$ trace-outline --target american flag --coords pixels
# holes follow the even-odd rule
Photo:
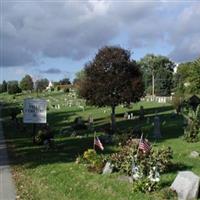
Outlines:
[[[95,137],[94,140],[94,145],[98,146],[101,150],[104,150],[104,148],[99,138],[97,137]]]
[[[151,149],[151,145],[147,140],[143,139],[143,135],[142,135],[140,140],[138,149],[141,150],[142,150],[143,153],[148,153]]]

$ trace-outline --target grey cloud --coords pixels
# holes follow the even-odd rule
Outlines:
[[[200,11],[198,6],[190,6],[186,9],[180,8],[180,4],[173,4],[173,7],[167,4],[142,2],[120,1],[83,1],[79,2],[65,1],[52,2],[30,1],[27,2],[3,1],[3,7],[2,11],[3,23],[0,32],[3,40],[3,44],[0,50],[2,57],[1,66],[14,66],[35,64],[38,57],[42,56],[55,58],[60,57],[70,58],[74,60],[79,60],[85,58],[102,46],[112,43],[113,39],[117,38],[122,31],[126,32],[129,49],[131,47],[135,51],[139,48],[152,47],[160,42],[167,43],[173,47],[172,51],[169,55],[175,60],[193,59],[199,52],[199,47],[193,44],[198,44],[200,31],[198,24],[199,15]],[[177,20],[174,19],[178,16]]]
[[[46,70],[39,70],[40,73],[51,74],[60,74],[63,72],[59,69],[55,68],[50,68]]]
[[[178,62],[182,62],[186,60],[192,60],[200,56],[200,28],[199,24],[200,14],[200,4],[196,4],[198,5],[193,5],[184,9],[183,10],[178,16],[178,17],[171,32],[173,33],[171,36],[170,41],[174,47],[173,51],[168,55],[173,59]]]

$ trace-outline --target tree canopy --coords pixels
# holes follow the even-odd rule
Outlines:
[[[26,91],[29,90],[33,90],[33,81],[31,76],[29,75],[25,75],[24,79],[23,77],[20,83],[20,87],[21,89]]]
[[[152,87],[153,83],[152,79],[156,79],[154,80],[155,90],[155,94],[158,95],[164,96],[169,95],[171,94],[171,90],[173,87],[173,69],[175,66],[175,64],[171,61],[167,57],[159,55],[157,56],[152,54],[148,54],[142,58],[139,62],[139,63],[141,66],[143,73],[143,77],[145,85],[145,89],[146,93],[152,93]]]
[[[140,70],[139,66],[135,61],[130,59],[130,51],[123,49],[119,47],[108,47],[108,46],[100,49],[93,60],[86,64],[84,69],[85,75],[82,81],[81,87],[79,89],[79,93],[82,97],[86,99],[87,103],[97,106],[101,107],[106,106],[112,106],[112,117],[116,116],[115,115],[115,107],[120,104],[129,104],[132,102],[137,102],[143,94],[143,89],[142,74]],[[114,117],[112,120],[112,125],[114,122]]]
[[[200,58],[197,58],[196,60],[179,64],[177,71],[174,78],[175,82],[175,84],[176,92],[180,94],[200,94]]]
[[[42,91],[46,89],[49,83],[48,79],[44,78],[44,79],[37,80],[35,84],[36,86],[36,90],[41,92]]]

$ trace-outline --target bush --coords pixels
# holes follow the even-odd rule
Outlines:
[[[151,192],[155,191],[159,189],[159,184],[157,182],[153,182],[148,178],[142,178],[134,182],[133,187],[133,191],[136,192],[142,192],[144,193]]]
[[[23,91],[19,88],[18,83],[17,81],[9,81],[8,84],[7,88],[8,94],[15,94],[20,93]]]
[[[65,92],[63,93],[69,93],[70,91],[68,87],[65,87],[63,91]]]
[[[200,104],[197,108],[196,112],[190,109],[188,113],[188,114],[185,115],[186,120],[187,118],[188,123],[184,131],[184,137],[187,142],[198,142],[200,139]]]
[[[130,176],[132,176],[134,180],[133,191],[138,191],[146,193],[147,192],[151,192],[156,190],[159,188],[160,174],[160,173],[168,171],[171,167],[172,166],[172,162],[171,161],[173,152],[172,151],[170,147],[166,148],[156,149],[151,149],[150,152],[146,153],[142,153],[141,151],[138,151],[138,147],[139,141],[138,139],[129,139],[124,146],[121,146],[120,152],[112,154],[109,158],[113,166],[115,171],[119,171],[125,173]]]
[[[55,90],[54,87],[50,87],[50,91],[53,92]]]
[[[177,115],[181,112],[181,109],[183,102],[182,98],[178,96],[174,96],[172,99],[172,102],[171,102],[176,111]]]
[[[48,126],[44,126],[42,129],[38,130],[34,138],[36,140],[34,140],[36,144],[40,145],[44,144],[45,140],[47,140],[49,144],[52,142],[53,136]]]
[[[60,91],[61,89],[61,87],[59,86],[57,86],[57,91]]]
[[[88,149],[88,150],[84,152],[83,157],[84,160],[86,161],[88,170],[91,171],[99,173],[101,173],[104,165],[104,160],[102,156],[97,154],[95,150],[91,149]]]
[[[75,131],[82,130],[86,130],[87,128],[87,126],[84,122],[82,118],[83,117],[76,117],[74,120],[74,125],[72,127]]]
[[[132,165],[133,157],[137,152],[137,148],[139,140],[132,139],[128,139],[125,145],[124,146],[120,146],[121,149],[120,150],[118,153],[115,153],[110,156],[110,160],[113,165],[113,170],[116,171],[120,171],[129,175],[131,175],[131,169]]]

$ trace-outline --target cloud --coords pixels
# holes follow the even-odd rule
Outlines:
[[[3,1],[2,6],[2,23],[0,28],[1,40],[2,44],[0,48],[1,60],[1,67],[12,66],[23,66],[38,65],[38,58],[48,57],[53,58],[66,58],[74,60],[78,60],[85,59],[99,48],[105,45],[110,44],[117,38],[127,41],[127,46],[135,51],[142,48],[154,48],[157,44],[162,43],[172,47],[172,51],[168,55],[176,61],[182,61],[195,58],[199,53],[200,26],[198,26],[198,20],[200,17],[199,3],[183,5],[179,2],[173,3],[161,2],[117,1],[102,0],[100,1],[87,0],[85,1],[62,1],[54,2],[30,1],[26,2],[18,1]],[[124,33],[128,38],[120,38],[120,33]]]
[[[46,70],[39,70],[40,73],[51,74],[60,74],[63,72],[59,69],[55,68],[50,68]]]
[[[200,28],[199,24],[200,14],[200,4],[196,5],[193,5],[182,10],[182,11],[178,16],[175,25],[172,30],[173,34],[171,35],[170,42],[173,44],[174,48],[172,52],[168,55],[171,57],[175,60],[179,62],[181,62],[187,60],[191,60],[200,56]]]

